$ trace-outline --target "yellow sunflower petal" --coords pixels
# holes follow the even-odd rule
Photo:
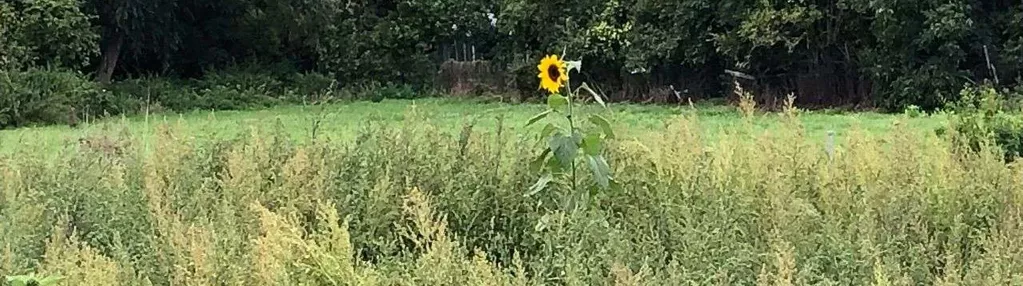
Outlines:
[[[555,55],[551,55],[542,59],[540,63],[537,67],[539,71],[538,78],[540,78],[540,88],[545,89],[553,93],[557,93],[558,91],[568,79],[564,61],[560,59]]]

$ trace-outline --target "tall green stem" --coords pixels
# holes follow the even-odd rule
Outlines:
[[[573,94],[570,83],[570,80],[566,80],[566,90],[568,106],[568,113],[567,118],[569,122],[570,128],[570,132],[569,136],[574,139],[575,137],[576,130],[575,130],[573,114],[574,114],[573,107]],[[571,162],[571,179],[572,193],[573,197],[577,190],[577,186],[576,161],[573,154],[573,159]]]

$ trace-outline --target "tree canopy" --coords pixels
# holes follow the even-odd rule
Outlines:
[[[451,46],[471,45],[478,56],[510,69],[527,68],[545,54],[566,52],[588,65],[586,76],[601,78],[614,99],[639,99],[654,96],[657,89],[670,86],[694,96],[728,95],[726,69],[753,76],[767,97],[795,92],[803,103],[827,105],[868,102],[894,110],[912,104],[931,109],[955,98],[965,83],[989,80],[1005,85],[1019,85],[1023,63],[1023,2],[997,0],[828,0],[550,0],[378,0],[356,1],[312,0],[11,0],[0,3],[0,64],[12,68],[45,65],[89,71],[103,82],[113,77],[151,74],[189,77],[242,62],[255,62],[331,74],[344,84],[375,82],[426,85]]]

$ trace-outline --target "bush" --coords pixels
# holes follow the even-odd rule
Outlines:
[[[211,85],[211,86],[197,90],[199,100],[193,104],[192,109],[235,110],[241,110],[273,106],[281,103],[281,100],[276,98],[262,86],[243,86]]]
[[[422,90],[415,90],[411,85],[388,84],[381,84],[377,82],[369,82],[369,83],[341,88],[338,92],[338,97],[343,99],[356,100],[368,100],[374,102],[379,102],[385,99],[399,99],[403,100],[421,98],[434,95]]]
[[[952,135],[952,140],[959,147],[974,152],[980,151],[983,147],[989,145],[1001,148],[1006,162],[1012,162],[1023,154],[1023,120],[1020,116],[1020,106],[1017,98],[1010,98],[1007,91],[1000,92],[989,86],[982,86],[972,87],[968,86],[962,90],[960,101],[950,106],[953,113],[950,119],[950,124],[955,131]]]
[[[199,88],[228,87],[241,90],[242,89],[256,90],[262,93],[266,93],[283,90],[283,83],[275,76],[267,72],[256,72],[223,70],[218,70],[206,73],[201,79],[193,80],[193,84]]]
[[[163,77],[147,77],[141,78],[128,79],[112,83],[108,86],[113,94],[117,97],[127,99],[132,99],[139,102],[139,109],[132,111],[142,111],[148,103],[151,112],[158,111],[164,108],[176,111],[188,111],[194,109],[197,104],[201,103],[199,96],[186,82],[173,80]]]
[[[376,92],[381,94],[382,98],[393,99],[414,99],[420,97],[420,93],[414,90],[411,86],[407,85],[399,84],[387,84]]]
[[[286,91],[287,97],[291,99],[296,99],[304,102],[311,101],[315,102],[334,99],[338,83],[332,77],[318,73],[295,73],[286,78],[285,82],[288,87]]]
[[[266,107],[287,102],[296,103],[306,98],[305,93],[316,94],[311,91],[321,88],[324,77],[315,75],[293,75],[288,81],[284,81],[269,73],[260,73],[244,71],[214,71],[206,74],[203,78],[188,80],[178,80],[161,77],[148,77],[123,80],[112,84],[111,88],[118,98],[129,99],[143,104],[147,102],[156,109],[166,108],[174,111],[185,112],[198,109],[237,110]]]
[[[54,69],[32,69],[25,71],[0,71],[0,128],[9,128],[33,124],[76,123],[77,117],[101,115],[105,113],[116,113],[124,110],[125,101],[118,100],[111,94],[100,89],[97,84],[80,73]]]
[[[536,67],[529,65],[523,65],[513,69],[515,88],[517,90],[520,101],[525,101],[543,98],[543,95],[540,91],[537,84]]]
[[[207,102],[193,107],[194,108],[230,110],[231,109],[246,109],[270,106],[283,103],[300,103],[333,99],[337,82],[330,77],[322,74],[312,73],[282,72],[282,68],[275,66],[267,66],[261,71],[251,65],[209,72],[202,78],[191,82],[200,100]],[[409,96],[402,90],[395,90],[391,96]]]
[[[1004,112],[996,114],[991,120],[993,133],[994,143],[1000,147],[1004,153],[1006,162],[1011,162],[1023,155],[1023,118],[1020,118],[1020,113],[1011,113]]]
[[[285,77],[268,73],[251,72],[246,69],[210,72],[200,79],[180,80],[163,77],[146,77],[122,80],[105,86],[109,91],[87,78],[84,74],[55,69],[32,69],[25,71],[3,71],[2,93],[0,97],[0,129],[35,124],[68,123],[71,117],[90,117],[125,114],[134,114],[145,111],[158,112],[167,109],[178,112],[197,110],[240,110],[267,107],[287,103],[323,102],[341,98],[379,101],[385,99],[412,99],[426,96],[425,92],[416,90],[409,85],[374,83],[338,89],[337,84],[331,77],[317,73],[291,74]]]
[[[174,111],[183,112],[200,109],[237,110],[267,107],[284,103],[298,103],[307,98],[321,96],[330,89],[326,76],[312,75],[296,76],[293,82],[285,82],[267,74],[218,72],[208,74],[205,78],[187,81],[156,77],[130,79],[113,83],[103,88],[83,74],[59,69],[30,69],[26,71],[3,71],[0,82],[0,129],[35,124],[71,123],[77,118],[139,113],[146,110],[147,104],[150,112],[158,112],[166,108]],[[386,86],[372,91],[390,98],[410,98],[416,95],[410,88],[402,86]]]

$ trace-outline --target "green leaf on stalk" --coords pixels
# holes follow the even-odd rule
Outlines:
[[[610,139],[614,139],[615,135],[608,120],[600,115],[592,115],[589,119],[590,121],[602,129],[603,133]]]
[[[541,155],[536,158],[531,162],[530,163],[529,167],[532,172],[539,172],[543,167],[551,152],[550,149],[545,149],[541,154]]]
[[[546,165],[549,171],[553,173],[560,173],[564,170],[561,164],[556,157],[550,156],[547,161]]]
[[[574,93],[578,94],[580,90],[584,90],[588,92],[589,92],[596,102],[598,102],[601,106],[606,108],[607,106],[605,102],[601,96],[590,87],[587,83],[584,83],[574,91],[576,92]]]
[[[568,99],[560,94],[556,93],[548,96],[547,103],[548,107],[556,111],[561,111],[563,107],[568,104]]]
[[[529,126],[546,117],[554,110],[550,109],[549,109],[545,111],[536,115],[528,120],[526,126]]]
[[[535,184],[531,186],[529,192],[524,195],[527,196],[531,196],[536,194],[544,190],[547,186],[553,179],[553,174],[548,173],[538,179],[538,180]]]
[[[556,133],[551,138],[549,142],[550,148],[558,162],[560,163],[563,168],[569,168],[578,151],[578,147],[579,137],[578,133],[570,137],[560,133]]]
[[[593,133],[595,134],[590,134],[585,137],[582,142],[582,146],[585,154],[592,156],[600,155],[603,149],[602,140],[599,134]]]
[[[609,187],[612,180],[610,168],[606,161],[602,155],[598,155],[596,156],[587,156],[587,161],[594,178],[600,187],[605,189]]]
[[[552,123],[548,123],[541,132],[540,137],[541,138],[547,138],[549,137],[557,131],[558,131],[558,127]]]

